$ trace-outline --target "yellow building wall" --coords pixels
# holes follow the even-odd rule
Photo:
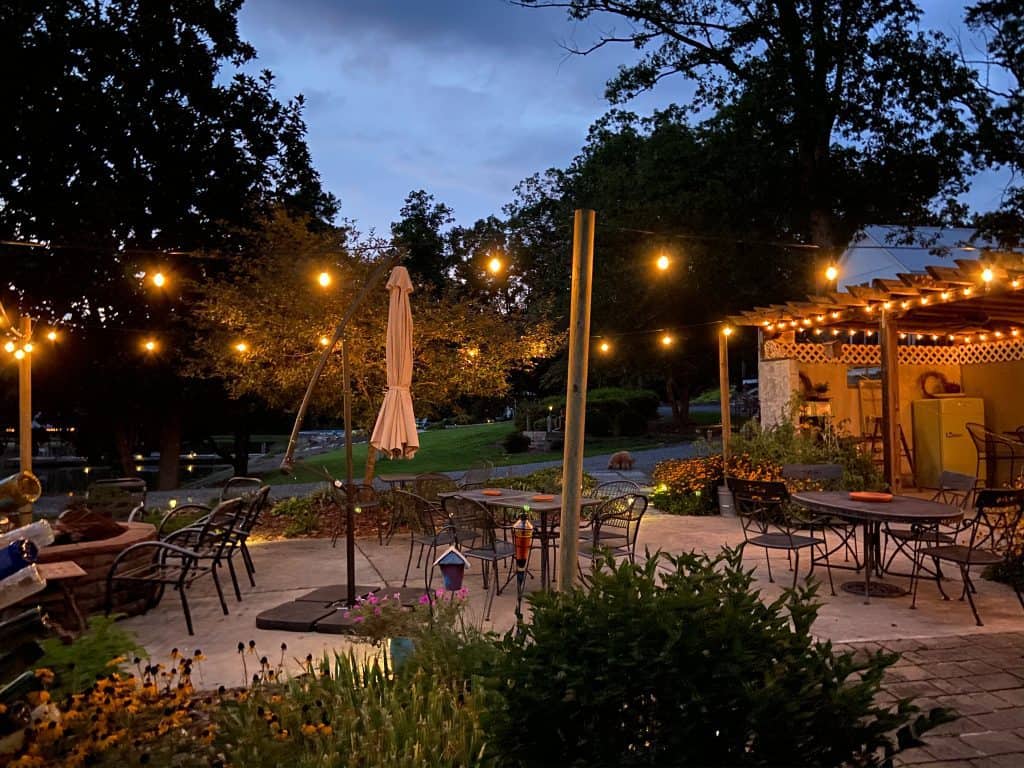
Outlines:
[[[985,404],[986,426],[994,431],[1000,432],[1012,430],[1024,424],[1024,360],[1011,362],[989,363],[963,366],[962,375],[963,389],[966,396],[983,397]]]

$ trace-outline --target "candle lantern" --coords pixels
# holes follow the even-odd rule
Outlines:
[[[433,564],[441,570],[445,591],[456,591],[462,588],[464,572],[470,563],[455,546],[450,546]]]
[[[515,614],[517,618],[517,623],[521,624],[522,620],[521,604],[525,583],[526,571],[532,544],[534,529],[528,518],[529,506],[524,506],[519,518],[512,527],[512,532],[514,555],[516,566],[517,590],[517,600]]]

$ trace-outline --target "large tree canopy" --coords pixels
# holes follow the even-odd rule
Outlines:
[[[980,98],[974,70],[960,62],[943,34],[917,29],[921,13],[913,0],[523,0],[523,5],[566,8],[572,19],[601,18],[606,29],[610,17],[626,28],[614,30],[577,52],[585,53],[614,42],[630,43],[642,52],[638,63],[622,67],[607,87],[612,102],[624,101],[668,76],[679,74],[696,83],[693,109],[736,110],[746,113],[742,120],[790,154],[792,189],[788,197],[794,213],[792,231],[825,246],[843,245],[850,230],[836,204],[850,192],[841,185],[857,175],[836,170],[858,171],[865,179],[865,190],[881,190],[897,179],[905,198],[928,202],[939,196],[950,199],[964,189],[965,157],[972,149],[972,130],[965,120],[966,108]]]

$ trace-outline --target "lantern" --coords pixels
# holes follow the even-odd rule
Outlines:
[[[515,613],[517,621],[521,628],[522,620],[521,602],[524,589],[526,572],[531,548],[534,529],[528,518],[529,506],[524,506],[519,518],[512,527],[512,534],[514,554],[516,565],[517,591],[517,600]]]
[[[433,564],[441,570],[444,588],[448,591],[456,591],[462,588],[464,572],[469,565],[468,561],[459,550],[452,546],[447,549]]]

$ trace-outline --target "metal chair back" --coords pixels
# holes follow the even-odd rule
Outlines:
[[[932,498],[933,501],[955,505],[966,511],[974,491],[977,486],[977,478],[968,474],[945,470],[940,475],[938,489]]]
[[[494,466],[490,461],[480,460],[473,463],[470,467],[464,474],[458,484],[459,489],[467,489],[483,487],[488,483],[493,474]]]
[[[967,565],[971,564],[972,556],[983,549],[1000,556],[1007,557],[1013,552],[1022,516],[1024,512],[1024,489],[983,489],[976,492],[974,516],[965,520],[963,525],[969,530]]]
[[[264,485],[263,479],[251,477],[234,476],[227,481],[221,490],[219,500],[224,501],[258,492]]]
[[[602,533],[606,535],[611,532],[624,539],[631,559],[633,559],[640,524],[648,505],[648,498],[639,494],[628,493],[618,496],[609,498],[599,505],[592,517],[592,523],[595,547],[602,541]]]
[[[592,497],[608,499],[631,494],[636,495],[640,495],[640,487],[637,483],[627,480],[617,480],[599,484],[591,493]]]
[[[497,534],[498,525],[492,512],[487,506],[473,499],[460,496],[451,496],[443,498],[442,505],[445,520],[453,525],[456,540],[459,545],[473,546],[475,549],[496,550]]]
[[[449,476],[441,473],[424,473],[417,476],[414,482],[414,486],[415,494],[431,502],[440,503],[439,493],[456,490],[457,486],[456,482]]]
[[[392,492],[392,503],[395,508],[395,519],[408,525],[412,534],[422,536],[436,536],[440,529],[441,525],[435,512],[436,508],[429,500],[417,494],[395,488]]]
[[[773,528],[778,528],[790,534],[797,527],[790,522],[786,509],[789,501],[789,493],[784,482],[776,481],[747,480],[729,477],[726,482],[733,494],[735,507],[745,536],[752,531],[760,535],[768,532]]]

